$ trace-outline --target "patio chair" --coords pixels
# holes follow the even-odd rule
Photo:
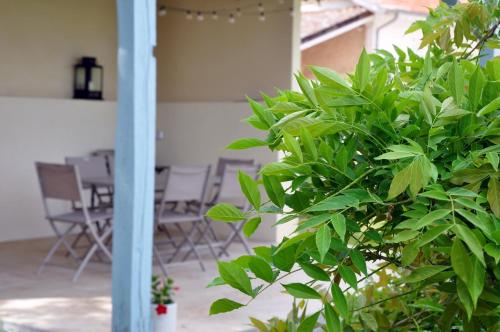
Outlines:
[[[212,206],[221,202],[233,204],[244,212],[248,211],[250,207],[250,204],[242,192],[240,186],[238,179],[238,171],[244,171],[250,176],[256,179],[257,178],[260,167],[259,165],[246,165],[226,164],[224,168],[220,185],[218,192],[214,200],[207,205]],[[231,232],[229,236],[222,245],[218,257],[219,257],[224,253],[228,255],[227,248],[237,239],[239,239],[243,245],[246,251],[250,254],[250,249],[247,240],[242,234],[242,229],[244,225],[244,222],[239,222],[235,223],[225,223],[231,228]],[[207,219],[209,227],[212,221]]]
[[[49,263],[56,251],[63,245],[70,254],[79,264],[77,269],[73,277],[73,281],[76,281],[85,267],[96,252],[102,252],[111,261],[112,257],[110,252],[104,243],[112,233],[111,221],[113,217],[112,211],[107,209],[93,210],[88,209],[82,193],[82,186],[78,168],[74,165],[65,165],[44,163],[36,162],[36,168],[41,190],[43,206],[45,213],[45,217],[49,222],[57,238],[57,240],[48,253],[42,262],[37,273],[40,274],[45,266]],[[88,235],[90,240],[90,244],[82,260],[77,254],[72,246],[67,242],[67,238],[71,233],[73,229],[78,226],[88,230]],[[51,207],[53,201],[63,201],[71,203],[73,208],[78,203],[82,208],[76,209],[72,208],[71,211],[63,213],[58,212],[54,213]],[[104,222],[104,227],[98,230],[96,225],[100,222]],[[63,224],[68,227],[63,231]]]
[[[97,156],[65,157],[65,163],[69,165],[74,165],[78,167],[80,175],[82,179],[93,178],[105,178],[109,176],[106,157],[102,155]],[[111,206],[112,200],[112,190],[108,187],[97,187],[83,184],[83,189],[91,189],[91,207],[95,207],[97,201],[99,206],[106,204]],[[104,191],[99,191],[99,189],[104,189]],[[107,202],[104,201],[106,197]]]
[[[188,254],[193,253],[203,271],[206,271],[194,239],[194,235],[198,232],[201,233],[206,242],[213,256],[217,257],[210,241],[201,227],[205,222],[203,212],[204,214],[205,199],[210,171],[210,166],[192,166],[188,167],[174,166],[170,166],[167,170],[165,186],[161,200],[155,212],[155,226],[160,227],[174,226],[182,237],[182,242],[176,246],[167,263],[169,264],[173,262],[181,251],[187,247]],[[155,257],[163,273],[166,275],[166,265],[160,254],[157,241],[153,247]],[[167,205],[172,202],[177,202],[177,205],[172,209]],[[188,257],[184,256],[182,262],[186,261]],[[188,225],[187,230],[181,226]]]
[[[255,165],[255,160],[253,159],[236,159],[230,158],[220,157],[217,163],[215,175],[219,178],[219,180],[222,178],[226,165],[233,165],[250,166]]]

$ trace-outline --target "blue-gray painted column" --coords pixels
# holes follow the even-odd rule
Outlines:
[[[112,331],[117,332],[150,332],[150,289],[152,262],[153,206],[155,145],[156,87],[156,64],[153,51],[156,41],[156,0],[117,0],[118,34],[118,102],[116,136],[115,180],[113,250],[112,283]]]

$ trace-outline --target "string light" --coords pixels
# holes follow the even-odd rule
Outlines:
[[[167,10],[166,6],[163,5],[159,7],[158,11],[158,15],[162,17],[167,15]]]
[[[270,8],[264,6],[264,0],[254,0],[253,4],[249,3],[244,6],[209,8],[189,8],[172,5],[168,5],[168,0],[159,0],[160,4],[157,8],[157,12],[158,16],[166,16],[167,14],[175,13],[184,14],[186,20],[192,20],[194,19],[199,22],[203,22],[206,18],[215,21],[219,19],[219,17],[226,17],[229,23],[234,24],[239,17],[245,15],[257,17],[259,21],[263,22],[267,20],[267,15],[289,12],[289,16],[294,16],[294,12],[293,7],[278,7],[288,2],[285,0],[275,0],[274,5],[270,4]],[[322,0],[314,0],[319,4]],[[162,1],[165,4],[161,4]]]

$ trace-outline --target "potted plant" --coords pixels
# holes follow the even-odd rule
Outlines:
[[[176,330],[177,312],[177,304],[174,302],[173,297],[174,292],[179,290],[179,288],[175,286],[172,278],[160,279],[157,275],[153,275],[152,280],[152,286],[151,290],[152,296],[152,331],[157,332],[173,332]]]

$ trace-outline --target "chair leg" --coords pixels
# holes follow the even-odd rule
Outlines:
[[[165,265],[156,245],[153,245],[153,251],[155,259],[157,260],[164,277],[166,277],[168,276]]]
[[[204,271],[206,270],[199,254],[195,244],[193,242],[191,238],[190,237],[195,229],[195,227],[192,227],[190,233],[191,231],[191,234],[187,234],[181,226],[177,223],[176,222],[176,227],[177,227],[184,237],[186,241],[189,245],[198,261],[203,272]]]
[[[89,227],[91,231],[94,236],[94,240],[93,244],[88,251],[79,266],[73,277],[73,282],[77,281],[80,275],[92,257],[97,250],[103,251],[108,257],[111,262],[112,257],[106,246],[104,245],[103,240],[106,241],[107,237],[111,235],[112,229],[111,227],[106,230],[102,235],[103,236],[98,236],[93,229]]]
[[[76,225],[77,224],[72,224],[65,232],[61,234],[57,229],[53,221],[50,221],[50,223],[55,232],[58,239],[54,245],[51,248],[39,267],[37,271],[38,276],[42,271],[46,264],[50,261],[52,257],[60,246],[65,243],[66,243],[65,238],[73,229]]]
[[[197,223],[193,223],[200,234],[200,238],[194,243],[199,243],[200,240],[204,239],[214,259],[218,258],[211,241],[208,235],[207,234],[207,228],[203,229],[201,229],[201,225],[198,225]],[[183,259],[184,262],[190,254],[193,250],[194,249],[190,249],[185,255]]]

